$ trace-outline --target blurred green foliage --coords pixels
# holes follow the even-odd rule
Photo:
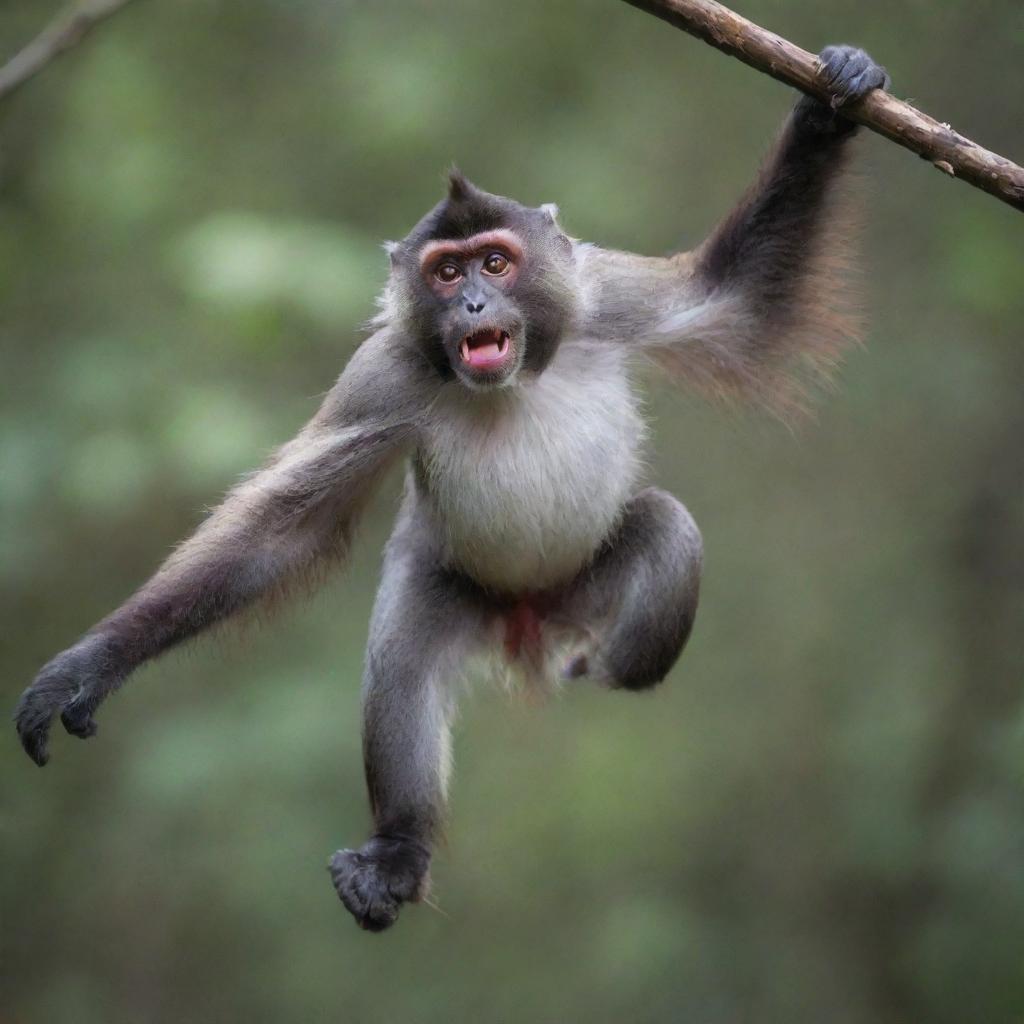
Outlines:
[[[989,197],[948,180],[879,138],[863,139],[868,337],[814,426],[797,433],[721,414],[684,395],[654,392],[652,475],[688,501],[706,533],[706,588],[693,644],[665,687],[644,698],[580,689],[539,710],[479,687],[466,701],[459,729],[450,842],[435,863],[437,910],[415,907],[383,938],[360,934],[334,897],[323,865],[334,848],[360,840],[367,825],[358,741],[358,679],[368,611],[398,485],[393,479],[371,509],[352,569],[301,610],[165,657],[102,710],[100,738],[86,747],[57,736],[53,764],[40,774],[8,738],[0,747],[0,1020],[28,1024],[242,1021],[944,1022],[1020,1020],[1024,1009],[1024,672],[1024,220]],[[442,172],[453,159],[485,187],[533,203],[555,200],[574,234],[651,253],[698,241],[742,189],[790,101],[785,89],[615,0],[525,0],[521,3],[153,0],[132,5],[0,109],[0,583],[3,689],[8,707],[42,662],[125,597],[233,481],[304,422],[353,349],[387,269],[378,241],[401,235],[440,194]],[[813,50],[835,40],[861,43],[889,67],[899,92],[995,150],[1024,159],[1024,11],[1017,0],[880,5],[748,0],[742,12]],[[14,53],[52,12],[41,0],[7,0],[0,15],[0,53]]]

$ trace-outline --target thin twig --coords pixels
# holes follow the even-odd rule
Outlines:
[[[0,100],[4,99],[40,72],[59,56],[74,46],[96,26],[127,5],[132,0],[95,0],[91,3],[75,5],[60,14],[42,30],[40,34],[5,64],[0,70]]]
[[[1019,210],[1024,211],[1024,168],[982,147],[906,103],[881,90],[874,90],[861,100],[843,108],[843,114],[928,160],[938,169],[987,192]],[[625,0],[633,6],[646,11],[768,75],[825,101],[830,98],[817,72],[816,56],[747,20],[714,0]]]

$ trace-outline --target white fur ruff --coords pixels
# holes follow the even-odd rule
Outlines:
[[[634,492],[640,465],[644,426],[628,374],[625,351],[571,337],[564,339],[551,364],[540,375],[524,374],[513,387],[475,394],[457,382],[446,385],[427,424],[419,449],[432,511],[453,563],[485,586],[509,593],[536,591],[569,581],[585,566],[615,526],[626,501]]]

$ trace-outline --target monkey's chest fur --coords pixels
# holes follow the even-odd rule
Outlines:
[[[585,566],[616,525],[626,501],[634,493],[645,431],[621,352],[567,339],[546,371],[505,390],[475,393],[454,382],[446,388],[427,428],[418,455],[421,483],[445,544],[449,561],[485,586],[507,593],[533,592],[568,582]]]

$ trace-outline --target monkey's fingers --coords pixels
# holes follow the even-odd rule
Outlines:
[[[15,711],[14,718],[20,741],[26,753],[40,768],[49,761],[48,740],[50,726],[56,710],[51,695],[29,688],[23,693]]]
[[[92,716],[92,708],[77,699],[68,704],[61,713],[61,721],[68,733],[82,739],[90,738],[96,734],[98,726]]]
[[[836,109],[861,98],[875,88],[888,89],[891,80],[884,68],[876,63],[865,51],[851,46],[827,46],[817,57],[819,72],[831,95],[831,107]]]

